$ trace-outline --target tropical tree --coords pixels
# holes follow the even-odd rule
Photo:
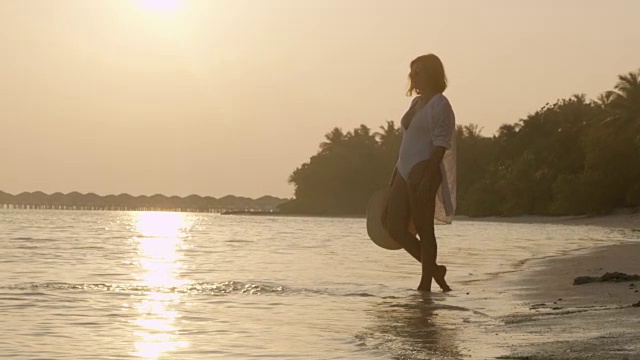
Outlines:
[[[458,213],[472,216],[540,214],[550,215],[596,213],[607,212],[618,207],[640,207],[640,92],[640,70],[619,76],[613,90],[602,93],[595,101],[591,101],[581,94],[546,104],[537,111],[512,124],[503,124],[492,137],[483,136],[481,127],[474,124],[457,126],[458,194]],[[293,172],[288,180],[295,186],[295,199],[281,206],[282,211],[322,214],[362,214],[369,198],[376,190],[386,185],[397,158],[403,131],[392,121],[387,121],[374,134],[369,127],[363,125],[346,133],[337,127],[327,134],[318,152]]]
[[[585,141],[587,155],[585,172],[583,180],[586,187],[590,189],[593,200],[588,206],[591,211],[607,211],[617,207],[640,206],[640,148],[640,70],[619,76],[618,81],[613,90],[606,93],[600,97],[605,116],[592,128]]]

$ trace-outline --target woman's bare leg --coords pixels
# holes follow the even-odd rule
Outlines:
[[[412,215],[414,214],[415,223],[414,224],[420,238],[422,271],[422,278],[418,289],[424,291],[431,291],[431,283],[433,278],[445,292],[451,290],[444,278],[446,274],[446,267],[437,265],[437,243],[435,235],[434,222],[436,196],[442,177],[436,177],[434,184],[429,189],[425,196],[419,196],[415,188],[409,188],[409,195]],[[427,161],[416,165],[416,173],[411,174],[418,177],[414,181],[421,180],[422,174]]]
[[[411,206],[409,196],[408,188],[404,180],[401,176],[396,176],[391,187],[387,211],[387,229],[391,238],[397,242],[413,257],[418,261],[421,261],[421,250],[420,241],[412,234],[408,231],[409,227],[409,221],[411,221]]]
[[[388,206],[386,223],[390,236],[404,248],[413,258],[422,263],[423,256],[427,258],[432,257],[432,251],[437,257],[437,243],[434,251],[432,245],[429,248],[421,246],[423,242],[408,231],[412,211],[409,190],[404,180],[400,176],[396,176],[393,182]],[[444,279],[447,271],[445,266],[439,265],[435,265],[434,269],[427,268],[427,272],[432,274],[428,279],[434,278],[443,291],[449,291],[451,290]],[[427,287],[426,281],[421,281],[419,289],[422,290]],[[423,280],[426,280],[425,273],[425,267],[424,264],[422,268]],[[433,234],[433,213],[431,216],[431,231]],[[419,226],[417,227],[429,229],[428,224],[424,224],[428,226]],[[435,244],[435,236],[432,236],[432,243]],[[435,259],[431,259],[430,263],[435,264]],[[422,238],[426,235],[418,233]],[[419,209],[419,213],[426,211]],[[423,218],[427,215],[418,215]],[[430,279],[428,286],[430,290]]]

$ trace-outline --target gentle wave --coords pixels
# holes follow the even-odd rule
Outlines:
[[[201,295],[230,295],[234,294],[257,295],[305,295],[351,297],[361,297],[388,298],[365,292],[343,292],[336,289],[317,289],[288,287],[283,285],[277,285],[253,283],[238,281],[227,281],[218,283],[198,282],[176,287],[158,286],[151,286],[135,284],[82,283],[51,282],[18,284],[5,286],[1,286],[0,289],[17,290],[30,290],[39,289],[43,290],[94,291],[100,291],[130,294],[161,293],[167,293]]]
[[[131,284],[82,283],[77,283],[53,282],[9,285],[1,288],[13,290],[48,289],[53,290],[69,290],[102,291],[128,293],[134,294],[147,293],[170,293],[223,295],[226,294],[269,294],[290,293],[291,289],[281,286],[276,285],[254,284],[237,281],[229,281],[218,283],[193,283],[177,287],[150,286]]]

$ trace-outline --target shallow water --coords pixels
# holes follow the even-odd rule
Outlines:
[[[111,359],[132,358],[155,359],[266,358],[345,359],[434,359],[487,358],[508,352],[489,330],[520,306],[498,287],[486,288],[487,280],[495,284],[505,274],[525,268],[527,260],[566,253],[583,248],[626,241],[634,236],[631,232],[597,227],[462,221],[435,229],[439,240],[439,262],[449,266],[448,280],[455,291],[424,296],[414,290],[420,278],[420,265],[403,251],[381,250],[366,238],[365,219],[228,216],[195,213],[0,210],[0,352],[0,357],[38,359]]]

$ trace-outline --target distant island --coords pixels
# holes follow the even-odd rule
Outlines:
[[[83,194],[78,192],[73,192],[66,194],[58,192],[49,195],[41,191],[31,192],[25,192],[15,195],[0,191],[0,209],[44,209],[67,210],[109,210],[132,211],[169,211],[192,212],[213,212],[217,213],[230,212],[278,212],[277,206],[289,200],[270,196],[265,196],[255,199],[230,195],[219,198],[208,196],[190,195],[185,197],[173,196],[169,197],[161,194],[134,196],[126,194],[100,196],[94,193]]]

